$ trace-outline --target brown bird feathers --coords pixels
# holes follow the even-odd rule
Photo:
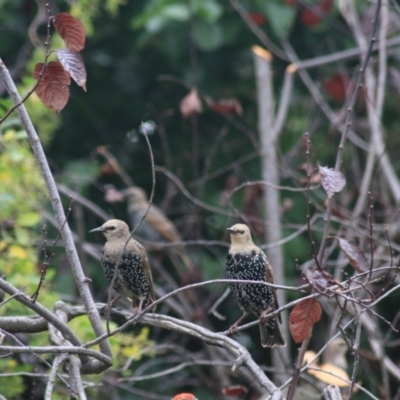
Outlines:
[[[112,282],[116,265],[118,263],[113,289],[120,294],[132,300],[132,308],[138,307],[139,311],[153,302],[155,298],[152,275],[146,252],[143,246],[138,242],[130,237],[130,232],[127,224],[120,220],[113,219],[106,222],[100,227],[89,232],[100,232],[105,236],[107,240],[102,251],[101,263],[108,281]]]
[[[250,312],[256,315],[260,320],[260,327],[261,343],[263,347],[281,347],[286,345],[285,341],[280,330],[277,318],[271,317],[266,320],[265,315],[279,308],[275,289],[265,285],[261,285],[240,283],[230,283],[229,286],[232,293],[243,312],[242,317],[229,329],[232,335],[239,324]],[[227,275],[228,279],[258,281],[274,283],[272,268],[264,252],[253,243],[249,228],[243,224],[237,224],[228,229],[231,237],[231,245],[227,257],[226,267],[227,271]],[[281,321],[280,313],[278,319]]]

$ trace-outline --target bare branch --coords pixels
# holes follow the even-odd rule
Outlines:
[[[47,187],[49,195],[60,229],[66,218],[53,176],[51,172],[42,146],[39,138],[23,103],[21,104],[21,99],[16,87],[6,67],[0,58],[0,74],[12,99],[15,104],[20,104],[17,108],[23,126],[27,133],[30,142],[38,165]],[[77,285],[83,302],[87,310],[88,317],[96,336],[102,335],[104,331],[100,318],[89,289],[87,281],[80,263],[69,225],[65,224],[62,234],[64,240],[67,256]],[[100,351],[105,355],[106,363],[99,362],[95,362],[90,365],[92,373],[100,372],[108,368],[112,364],[111,359],[111,348],[107,340],[100,343]]]

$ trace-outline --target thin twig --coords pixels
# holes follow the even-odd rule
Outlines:
[[[18,102],[13,105],[0,120],[0,125],[6,120],[13,111],[21,105],[29,98],[39,85],[43,76],[44,71],[47,67],[48,58],[51,52],[49,52],[50,38],[50,30],[51,26],[50,23],[53,18],[50,14],[50,10],[47,3],[46,5],[47,11],[49,15],[47,22],[47,35],[45,43],[45,57],[43,65],[38,77],[37,81],[33,88],[27,93],[25,97]]]
[[[337,153],[335,165],[335,170],[340,170],[343,159],[343,152],[348,133],[350,129],[353,110],[357,100],[362,85],[362,81],[369,61],[372,53],[373,46],[377,38],[375,38],[377,30],[379,18],[379,13],[381,5],[381,0],[377,0],[371,36],[368,47],[358,74],[356,85],[348,107],[348,110],[340,142]],[[330,223],[333,206],[333,196],[328,201],[323,236],[318,254],[318,258],[321,262],[323,257],[329,232]]]
[[[96,149],[98,154],[100,154],[105,157],[107,161],[113,169],[121,178],[125,184],[129,187],[130,187],[134,186],[134,182],[126,172],[121,166],[111,152],[104,146],[98,146]]]
[[[129,242],[133,236],[135,232],[140,226],[146,217],[151,207],[155,191],[156,180],[155,173],[154,157],[151,145],[147,135],[143,129],[145,139],[148,146],[150,157],[151,162],[152,180],[152,187],[150,196],[149,203],[145,212],[142,216],[137,225],[134,227],[125,243],[125,244],[116,262],[113,277],[110,284],[110,288],[108,294],[106,320],[107,331],[110,335],[110,330],[109,326],[110,316],[111,302],[112,292],[117,275],[118,266],[120,265],[123,255]]]
[[[21,98],[15,85],[6,67],[0,57],[0,74],[5,84],[7,90],[15,104],[21,104],[16,108],[21,120],[22,124],[28,136],[35,158],[45,182],[51,203],[60,228],[66,219],[66,217],[56,185],[40,140],[25,107],[21,102]],[[64,241],[66,252],[76,284],[77,284],[82,301],[87,311],[88,318],[96,336],[101,336],[104,332],[100,317],[96,308],[82,268],[68,223],[66,223],[63,230],[62,234]],[[100,343],[100,351],[104,357],[102,360],[97,359],[85,366],[83,362],[82,371],[94,373],[104,371],[112,364],[112,354],[110,345],[106,339]],[[107,360],[107,362],[102,361]]]
[[[57,372],[61,364],[68,358],[68,354],[58,354],[54,359],[52,366],[47,383],[44,398],[46,400],[51,400],[52,396],[53,389],[56,377],[57,377]]]
[[[35,291],[31,297],[32,302],[36,301],[39,295],[40,290],[45,280],[48,268],[52,260],[55,255],[55,247],[61,237],[62,232],[72,210],[72,206],[73,200],[71,196],[65,220],[57,234],[56,238],[53,242],[50,256],[47,256],[46,247],[47,240],[44,241],[43,249],[44,257],[43,267],[41,273],[40,279],[37,287]],[[44,225],[43,229],[45,234],[47,234],[46,228]]]

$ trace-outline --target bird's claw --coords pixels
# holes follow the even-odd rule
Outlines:
[[[229,328],[228,334],[233,337],[236,335],[240,335],[240,333],[238,329],[238,326],[235,324],[233,325]]]
[[[267,309],[262,312],[260,316],[260,320],[262,324],[266,324],[267,318],[265,316],[271,312],[272,310],[273,309],[269,308]]]

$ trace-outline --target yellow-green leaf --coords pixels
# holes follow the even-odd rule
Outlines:
[[[36,212],[25,212],[17,217],[17,225],[24,227],[32,227],[36,225],[40,222],[40,214]]]

